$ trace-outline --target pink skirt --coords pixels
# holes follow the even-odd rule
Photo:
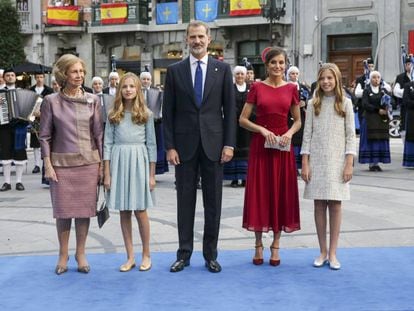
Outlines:
[[[58,182],[50,181],[50,186],[51,198],[53,209],[53,217],[61,219],[78,218],[89,218],[96,215],[96,210],[97,188],[99,169],[99,164],[92,164],[92,165],[73,167],[54,167],[57,176]]]

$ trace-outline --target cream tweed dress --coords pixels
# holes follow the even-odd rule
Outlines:
[[[343,103],[344,110],[346,114],[344,118],[338,115],[334,108],[335,96],[325,96],[322,100],[321,110],[319,116],[314,116],[313,100],[309,101],[307,109],[303,139],[301,150],[301,154],[309,154],[309,160],[311,179],[305,186],[304,199],[321,200],[350,200],[350,194],[349,183],[343,183],[343,171],[345,163],[345,156],[348,154],[356,155],[356,142],[353,107],[351,100],[346,97]]]

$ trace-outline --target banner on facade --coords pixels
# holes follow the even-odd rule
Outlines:
[[[66,7],[48,7],[47,12],[47,24],[52,25],[56,25],[77,26],[79,23],[79,11],[80,7],[78,6],[68,6]]]
[[[217,17],[217,8],[218,4],[217,0],[197,0],[199,1],[195,1],[195,16],[197,20],[200,20],[206,22],[210,22],[214,21]]]
[[[176,24],[178,21],[178,3],[176,2],[169,2],[167,3],[158,3],[156,6],[156,23],[159,24]]]
[[[104,24],[119,24],[126,23],[127,21],[127,3],[101,3],[101,23]]]
[[[261,13],[261,8],[259,2],[259,0],[230,0],[230,16],[237,16],[256,15],[260,15]]]

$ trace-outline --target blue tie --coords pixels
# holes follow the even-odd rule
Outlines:
[[[195,74],[194,89],[196,100],[198,107],[200,107],[202,102],[202,83],[203,77],[201,65],[201,61],[199,59],[197,62],[197,66]]]

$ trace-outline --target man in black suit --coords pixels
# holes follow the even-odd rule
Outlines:
[[[42,164],[41,156],[40,151],[40,144],[36,133],[40,124],[40,112],[35,112],[35,119],[33,123],[30,138],[30,147],[33,148],[35,165],[32,171],[33,174],[40,173],[40,168]],[[45,73],[36,73],[35,78],[36,84],[31,87],[30,86],[30,90],[36,93],[43,98],[48,95],[54,93],[53,89],[45,84]]]
[[[104,88],[103,91],[104,94],[108,94],[114,96],[116,95],[116,92],[119,81],[119,75],[116,71],[110,73],[108,79],[109,79],[109,83],[108,87]]]
[[[404,89],[405,85],[411,81],[411,76],[412,66],[411,57],[407,56],[404,61],[404,72],[398,75],[397,76],[394,85],[393,91],[393,95],[396,97],[397,105],[400,106],[400,126],[399,130],[404,144],[405,134],[405,124],[406,112],[406,108],[403,104],[402,97],[403,99]]]
[[[194,221],[197,192],[197,175],[199,166],[201,172],[204,209],[204,219],[203,254],[206,266],[210,272],[221,272],[221,267],[217,260],[217,246],[220,222],[222,197],[223,163],[230,161],[232,157],[235,143],[236,119],[234,87],[232,80],[232,73],[229,65],[208,56],[207,48],[211,40],[209,26],[201,21],[193,21],[187,26],[186,40],[190,50],[190,56],[183,60],[168,67],[166,78],[163,106],[163,117],[165,140],[168,161],[175,166],[177,197],[177,220],[179,240],[179,248],[177,252],[177,259],[170,268],[170,272],[178,272],[188,266],[193,249]]]

